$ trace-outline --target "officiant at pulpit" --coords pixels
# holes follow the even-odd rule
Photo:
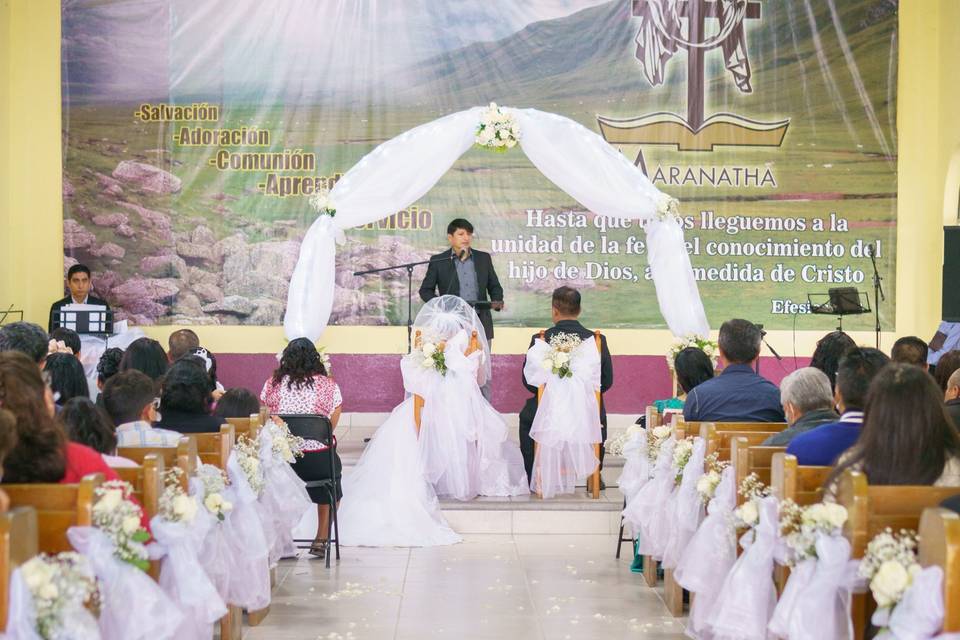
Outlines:
[[[59,318],[55,315],[65,306],[75,304],[101,306],[109,310],[109,304],[105,301],[90,294],[92,286],[90,269],[82,264],[75,264],[68,269],[66,283],[70,293],[52,304],[48,320],[48,331],[53,331],[59,324]]]
[[[474,226],[466,219],[458,218],[450,222],[447,229],[447,237],[450,249],[431,257],[427,271],[419,289],[420,298],[425,302],[442,295],[455,295],[468,302],[475,310],[482,324],[488,342],[492,342],[494,334],[491,309],[499,311],[504,308],[502,287],[498,279],[490,254],[471,248]],[[484,397],[490,399],[490,381],[482,387]]]

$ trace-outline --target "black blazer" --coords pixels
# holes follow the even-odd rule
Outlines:
[[[53,325],[53,313],[60,310],[63,306],[74,303],[70,294],[61,299],[51,305],[50,313],[48,315],[48,332],[52,332],[54,328]],[[110,308],[108,303],[104,300],[96,297],[92,294],[88,294],[88,298],[86,304],[95,305],[101,305]]]
[[[420,297],[425,302],[441,295],[460,295],[460,285],[455,265],[451,259],[451,249],[430,257],[432,261],[429,265],[419,290]],[[494,268],[490,254],[471,248],[478,286],[478,300],[503,302],[503,291]],[[475,309],[483,326],[488,340],[494,337],[491,309],[485,305]]]
[[[601,335],[601,380],[600,418],[602,426],[606,427],[607,419],[603,397],[603,393],[610,389],[613,383],[613,374],[612,359],[607,344],[605,336]],[[575,320],[562,320],[544,332],[547,341],[554,335],[560,333],[577,335],[584,340],[593,338],[594,333]],[[537,394],[538,388],[529,384],[521,371],[522,381],[525,387],[533,394],[533,398],[528,399],[520,413],[520,420],[526,424],[532,424],[537,408]],[[538,332],[532,336],[528,349],[535,343],[536,339],[540,337]],[[525,357],[524,368],[526,363]]]

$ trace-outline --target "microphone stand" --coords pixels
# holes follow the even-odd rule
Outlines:
[[[448,256],[426,260],[400,264],[369,270],[353,272],[353,276],[361,276],[400,269],[406,269],[408,276],[408,315],[406,324],[407,328],[408,350],[409,354],[412,350],[412,278],[413,268],[420,265],[435,262],[453,261],[454,256],[452,253]]]
[[[876,348],[880,349],[880,338],[881,328],[879,314],[880,301],[885,301],[885,297],[882,288],[881,282],[882,278],[879,276],[875,258],[875,247],[871,244],[866,246],[866,251],[871,260],[873,271],[874,297],[875,309],[875,330]]]
[[[768,333],[762,329],[762,325],[758,325],[760,328],[761,340],[767,347],[777,360],[782,363],[782,358],[774,348],[766,341],[765,337]],[[760,359],[758,356],[756,367],[756,372],[759,376],[760,372]]]

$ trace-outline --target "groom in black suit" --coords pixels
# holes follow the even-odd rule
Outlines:
[[[457,218],[450,222],[447,229],[447,236],[450,249],[432,257],[419,290],[420,297],[426,302],[440,295],[456,295],[469,302],[490,300],[490,304],[475,305],[475,309],[484,329],[488,341],[492,340],[494,335],[491,308],[498,311],[503,309],[503,291],[494,268],[490,254],[471,248],[474,227],[467,219]]]
[[[545,331],[545,339],[549,342],[550,338],[557,334],[571,334],[579,336],[583,340],[594,339],[594,333],[582,325],[578,320],[581,310],[581,295],[575,288],[563,286],[554,290],[552,298],[552,318],[555,325]],[[525,404],[519,415],[519,434],[520,446],[528,478],[531,478],[534,460],[534,440],[529,436],[537,410],[537,388],[529,384],[522,373],[522,383],[533,395]],[[607,437],[607,417],[602,394],[611,388],[613,381],[612,359],[607,344],[605,336],[601,335],[600,410],[601,433],[600,462],[601,470],[605,451],[603,444]],[[531,337],[530,348],[539,336],[539,332]]]

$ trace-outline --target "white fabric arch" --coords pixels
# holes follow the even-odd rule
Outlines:
[[[380,145],[355,164],[336,184],[328,196],[336,210],[335,218],[321,214],[306,233],[290,284],[284,326],[288,340],[303,336],[317,341],[326,327],[333,304],[336,244],[344,242],[343,229],[370,224],[414,203],[432,188],[460,156],[473,146],[475,131],[485,107],[474,107],[416,127]],[[598,135],[568,118],[534,109],[500,109],[515,115],[521,131],[520,146],[535,166],[556,185],[597,215],[643,221],[647,237],[648,259],[661,313],[674,335],[708,335],[709,328],[684,243],[682,227],[673,220],[659,219],[657,213],[667,196],[658,190],[637,167]]]

